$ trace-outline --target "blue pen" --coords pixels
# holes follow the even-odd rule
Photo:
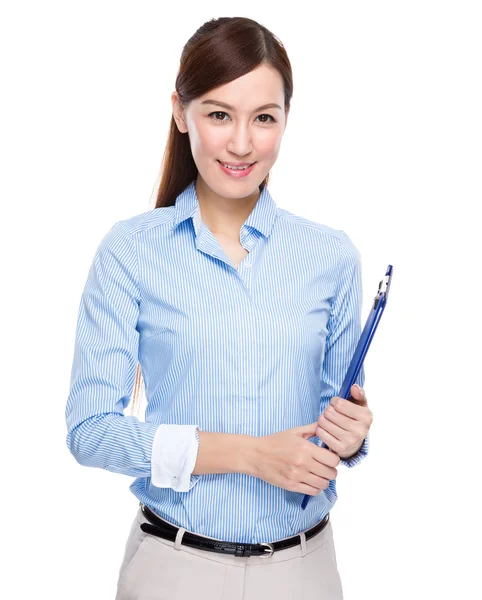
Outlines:
[[[385,275],[379,284],[377,295],[375,296],[373,305],[359,340],[340,390],[338,397],[350,400],[351,397],[350,392],[351,387],[355,382],[361,368],[379,322],[386,305],[393,271],[392,265],[389,265]],[[307,493],[303,499],[301,506],[304,510],[311,496]],[[322,441],[321,445],[317,443],[320,447],[327,448],[326,444]]]

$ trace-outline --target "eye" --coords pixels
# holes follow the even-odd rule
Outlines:
[[[224,119],[219,119],[211,116],[214,115],[226,115],[228,114],[222,111],[216,111],[211,113],[207,116],[212,117],[212,120],[215,122],[225,122]]]
[[[212,116],[215,115],[225,115],[229,116],[227,112],[221,111],[216,111],[209,114],[208,117],[211,117],[212,121],[216,123],[225,123],[228,121],[224,119],[219,119],[215,117]],[[257,118],[262,117],[268,117],[273,123],[277,121],[270,115],[268,114],[262,114],[257,117]],[[270,121],[264,120],[259,122],[266,124],[270,123]]]
[[[258,118],[261,116],[263,117],[267,117],[271,119],[271,122],[276,122],[274,118],[271,115],[267,114],[261,114],[263,115],[259,115]],[[269,121],[260,121],[264,123],[269,123]]]

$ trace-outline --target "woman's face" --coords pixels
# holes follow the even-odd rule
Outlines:
[[[229,83],[214,89],[194,100],[183,111],[176,92],[172,93],[173,114],[179,129],[182,133],[188,133],[192,154],[200,176],[211,190],[220,197],[231,198],[247,197],[253,194],[259,194],[258,187],[270,170],[278,157],[281,141],[287,122],[287,115],[284,110],[284,98],[283,81],[278,71],[267,65],[262,65],[249,73]],[[243,177],[234,177],[226,174],[220,165],[220,161],[231,163],[256,163],[249,174]],[[222,103],[232,108],[211,103],[207,100]],[[263,107],[268,104],[275,104],[279,106]]]

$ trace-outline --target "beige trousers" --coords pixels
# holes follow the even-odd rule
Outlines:
[[[116,600],[188,600],[192,598],[199,600],[262,600],[267,597],[279,600],[343,600],[341,581],[337,567],[331,519],[323,530],[309,540],[305,540],[305,532],[301,532],[302,544],[287,549],[276,551],[270,556],[237,557],[193,548],[180,544],[185,529],[180,528],[175,543],[144,532],[140,528],[140,524],[147,521],[139,507],[128,537],[118,579]]]

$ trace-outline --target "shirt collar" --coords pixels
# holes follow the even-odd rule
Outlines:
[[[255,206],[243,225],[249,226],[254,228],[267,237],[270,233],[277,215],[278,208],[274,200],[265,185],[260,195]],[[196,192],[196,180],[193,180],[176,199],[175,208],[174,220],[170,228],[173,229],[182,222],[191,217],[200,217],[199,204]]]

